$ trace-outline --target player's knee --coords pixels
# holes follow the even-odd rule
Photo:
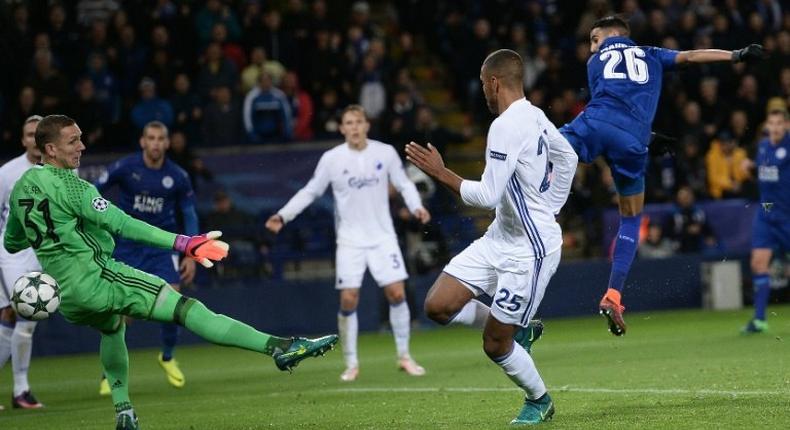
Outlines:
[[[424,309],[425,313],[431,320],[440,324],[445,325],[449,323],[453,313],[446,304],[434,298],[428,297],[424,304]]]
[[[359,299],[359,295],[358,291],[346,290],[342,290],[340,296],[340,306],[341,310],[347,312],[351,312],[357,309]]]
[[[21,320],[16,322],[15,333],[27,337],[32,337],[33,333],[34,333],[37,322],[33,321],[23,321]]]
[[[0,310],[0,323],[4,323],[2,325],[13,326],[15,319],[15,314],[12,308],[9,306]]]
[[[402,303],[405,299],[405,295],[404,291],[400,291],[390,292],[387,296],[388,302],[393,305],[396,304]]]
[[[513,344],[512,338],[505,338],[484,332],[483,335],[483,350],[490,359],[497,361],[511,352]]]

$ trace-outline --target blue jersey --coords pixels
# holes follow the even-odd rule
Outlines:
[[[786,219],[790,217],[790,133],[786,133],[784,137],[778,144],[774,145],[767,138],[759,141],[756,159],[756,165],[762,209],[769,213],[773,213]]]
[[[587,118],[603,121],[617,126],[631,133],[647,146],[649,135],[661,92],[663,71],[674,67],[678,51],[654,47],[637,46],[632,40],[626,37],[609,37],[601,45],[599,51],[591,56],[587,63],[589,84],[591,99],[584,112]]]
[[[168,231],[175,232],[179,229],[176,217],[176,206],[180,207],[184,217],[184,233],[190,235],[197,234],[197,225],[195,211],[195,199],[188,173],[167,158],[160,169],[151,169],[144,164],[142,152],[119,160],[110,166],[106,174],[101,176],[96,186],[103,193],[114,185],[119,185],[120,195],[115,203],[126,213],[136,218]]]

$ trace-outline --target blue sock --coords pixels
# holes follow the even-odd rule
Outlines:
[[[635,256],[639,241],[639,232],[642,214],[629,217],[625,216],[621,216],[620,226],[617,234],[614,251],[609,283],[608,287],[616,290],[622,293],[626,279]]]
[[[162,323],[160,332],[162,343],[162,357],[163,361],[168,361],[172,358],[174,349],[178,339],[179,331],[178,325],[173,323]]]
[[[753,281],[754,295],[755,319],[765,320],[765,314],[770,295],[770,276],[767,274],[761,274],[752,276]]]

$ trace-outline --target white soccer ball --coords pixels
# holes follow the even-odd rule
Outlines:
[[[59,287],[56,280],[48,274],[37,272],[30,272],[21,276],[15,283],[11,300],[14,311],[23,318],[30,320],[37,321],[42,320],[47,318],[58,309],[60,302],[60,296]]]

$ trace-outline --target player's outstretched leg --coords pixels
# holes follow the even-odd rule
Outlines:
[[[112,398],[116,413],[116,430],[135,430],[139,428],[138,420],[131,403],[128,390],[128,380],[129,360],[127,347],[125,343],[125,324],[122,317],[114,315],[93,326],[101,331],[100,356],[104,372],[111,389]]]
[[[183,296],[168,285],[162,288],[151,315],[155,321],[174,321],[207,340],[218,345],[231,346],[263,353],[273,357],[279,370],[290,370],[306,358],[322,355],[333,347],[338,341],[337,334],[314,339],[298,338],[285,338],[274,336],[258,331],[250,326],[223,315],[214,313],[197,300]]]

